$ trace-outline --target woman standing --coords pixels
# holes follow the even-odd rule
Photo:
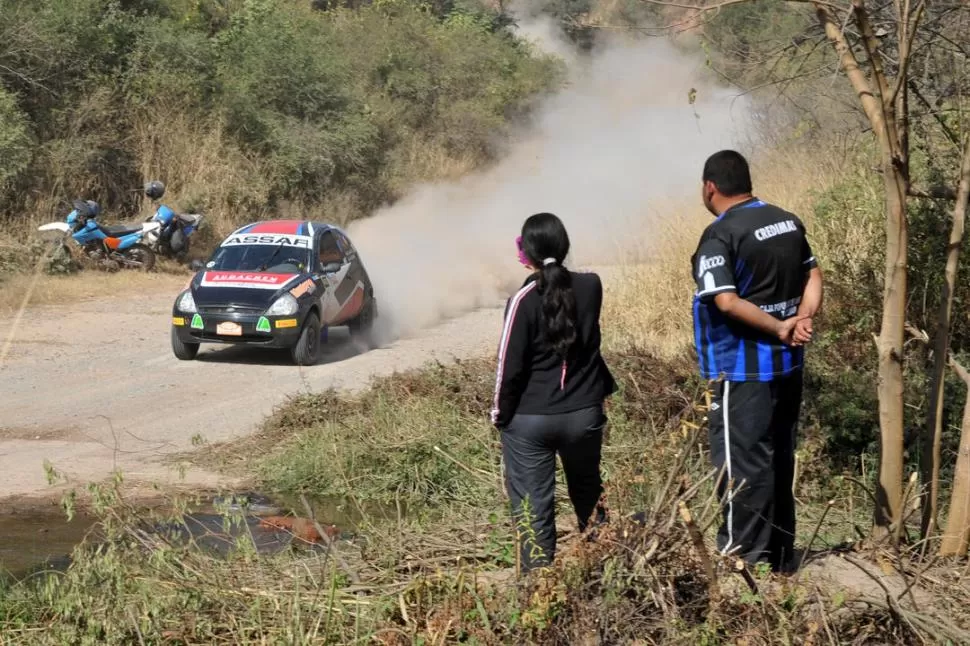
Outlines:
[[[556,551],[555,498],[556,453],[562,460],[569,493],[582,532],[586,528],[595,509],[598,522],[605,519],[605,512],[597,505],[602,492],[600,461],[603,432],[606,421],[603,406],[605,398],[615,391],[615,382],[600,353],[602,286],[599,276],[593,273],[574,273],[562,266],[571,246],[565,227],[556,215],[541,212],[526,219],[518,243],[520,261],[532,272],[518,292],[508,301],[499,351],[492,422],[500,431],[507,487],[520,546],[520,556],[523,571],[552,563]]]

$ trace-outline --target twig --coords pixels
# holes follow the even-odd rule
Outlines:
[[[893,598],[892,594],[882,581],[881,581],[874,575],[863,565],[854,559],[848,556],[843,556],[844,560],[858,568],[861,571],[875,583],[880,588],[884,591],[889,609],[897,613],[899,612],[899,607]]]
[[[145,646],[145,641],[142,633],[138,624],[137,620],[131,607],[126,610],[128,610],[128,614],[138,638],[138,641],[141,646]]]
[[[916,585],[923,576],[935,563],[939,557],[935,554],[928,564],[914,576],[912,580],[908,582],[905,588],[897,597],[897,601],[902,599],[903,596],[910,594],[910,599],[914,602],[914,608],[916,604],[915,599],[910,592]]]
[[[947,639],[940,639],[941,633],[952,642],[959,643],[970,643],[970,633],[952,625],[948,624],[937,618],[917,612],[906,610],[895,604],[882,602],[879,598],[861,595],[856,598],[862,602],[874,606],[887,609],[901,619],[907,621],[910,625],[919,624],[924,631],[937,638],[933,640],[938,643],[947,641]]]
[[[798,573],[795,578],[800,577],[801,570],[816,538],[825,519],[828,513],[835,504],[835,500],[829,500],[815,527],[808,544],[804,550],[798,566]]]
[[[741,559],[739,558],[734,561],[734,568],[742,577],[753,594],[758,594],[758,586],[756,581],[748,570],[746,563]]]
[[[493,474],[479,469],[475,469],[465,464],[456,458],[452,456],[435,444],[434,450],[453,463],[480,480],[488,484],[496,486],[501,490],[500,478]]]
[[[905,526],[905,514],[901,511],[894,530],[893,542],[898,551],[900,543],[900,539]],[[902,509],[905,509],[917,479],[917,473],[914,471],[911,475],[903,494],[902,503]]]
[[[870,499],[873,503],[878,503],[874,494],[864,483],[852,476],[845,475],[843,478],[853,483],[859,487],[868,495]]]
[[[692,517],[689,510],[684,501],[679,501],[678,506],[680,515],[688,530],[689,535],[693,544],[698,557],[700,559],[708,578],[709,596],[712,608],[718,597],[718,587],[716,574],[710,557],[705,546],[703,537]]]

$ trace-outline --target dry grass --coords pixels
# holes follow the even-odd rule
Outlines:
[[[163,201],[177,210],[201,212],[206,215],[205,227],[210,230],[209,240],[219,239],[241,223],[262,219],[263,213],[233,207],[234,204],[265,204],[270,196],[267,170],[256,161],[242,154],[236,146],[227,141],[223,124],[218,121],[197,121],[178,105],[169,107],[156,105],[149,114],[145,114],[135,122],[134,132],[140,163],[140,174],[146,179],[160,179],[165,182],[167,190]],[[142,213],[150,213],[153,205],[147,198],[142,198]]]
[[[83,300],[128,293],[139,293],[164,291],[173,293],[187,281],[189,273],[172,269],[169,273],[160,271],[148,273],[129,271],[111,273],[88,271],[68,276],[40,276],[28,302],[27,306],[68,304]],[[7,317],[14,315],[22,305],[33,279],[30,274],[17,274],[6,278],[0,285],[0,316]]]
[[[677,355],[692,343],[691,299],[695,288],[690,272],[690,260],[700,235],[711,220],[698,199],[698,204],[685,203],[666,209],[665,213],[679,213],[681,217],[659,219],[650,232],[650,242],[645,252],[618,268],[607,283],[603,312],[605,345],[610,348],[646,347],[668,357]],[[837,160],[806,155],[804,151],[783,148],[752,156],[752,170],[756,195],[794,212],[802,218],[813,238],[816,253],[824,264],[827,248],[835,249],[846,242],[859,243],[873,234],[864,220],[849,218],[843,231],[814,231],[813,205],[818,191],[828,186],[840,176]]]

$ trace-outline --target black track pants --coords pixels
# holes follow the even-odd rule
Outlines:
[[[606,421],[602,407],[598,406],[560,415],[516,415],[501,433],[501,439],[507,491],[510,499],[513,521],[519,538],[522,572],[553,562],[556,548],[555,499],[556,454],[561,455],[569,496],[578,519],[580,529],[585,531],[593,511],[597,511],[596,521],[603,521],[604,511],[596,507],[602,492],[600,465],[603,431]]]
[[[722,382],[718,384],[709,417],[711,455],[715,467],[723,470],[719,492],[724,502],[724,522],[717,535],[717,546],[722,553],[736,554],[749,563],[768,562],[775,570],[786,566],[793,556],[795,525],[794,497],[792,490],[797,425],[802,395],[802,375],[800,371],[791,376],[769,382]]]

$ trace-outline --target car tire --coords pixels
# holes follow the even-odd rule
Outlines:
[[[199,352],[200,344],[183,342],[180,338],[174,326],[171,330],[171,342],[173,353],[177,359],[185,361],[194,360]]]
[[[364,307],[358,316],[351,320],[348,324],[349,329],[353,337],[359,337],[367,335],[372,329],[375,323],[377,311],[376,302],[372,297],[365,303]]]
[[[298,365],[305,366],[313,365],[317,363],[319,357],[320,335],[320,320],[316,313],[311,312],[307,317],[304,323],[299,337],[296,344],[291,349],[292,360]]]

